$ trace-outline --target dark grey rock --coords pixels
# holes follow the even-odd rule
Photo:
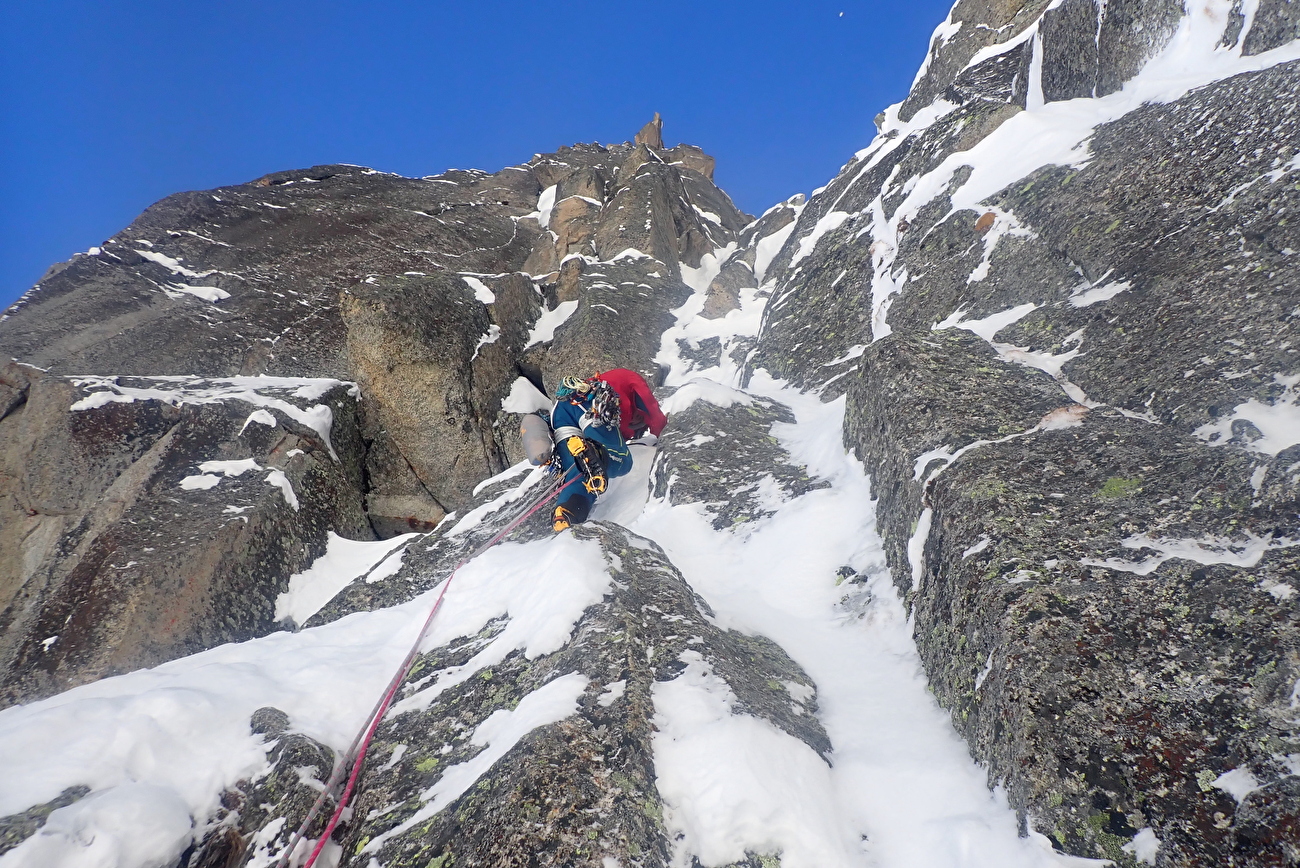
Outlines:
[[[902,105],[898,116],[905,122],[941,97],[960,102],[964,96],[958,82],[974,68],[967,66],[978,52],[996,44],[1008,44],[1010,51],[1027,51],[1033,40],[1041,40],[1044,60],[1044,95],[1048,101],[1085,96],[1103,96],[1118,90],[1141,69],[1142,65],[1167,44],[1183,14],[1183,5],[1175,0],[1108,0],[1103,5],[1090,0],[1070,0],[1048,11],[1048,0],[992,0],[961,0],[952,9],[949,20],[963,25],[945,40],[937,35],[930,47],[925,70]],[[1023,33],[1039,21],[1039,33],[1024,38]]]
[[[1006,100],[985,123],[989,129],[1018,109],[1009,56],[959,88],[953,60],[976,50],[964,29],[938,52],[909,102],[927,105],[945,68],[954,81],[941,92],[960,107],[864,172],[855,159],[805,208],[779,257],[779,277],[752,362],[833,398],[847,388],[845,439],[871,473],[889,564],[915,618],[917,643],[936,696],[1023,817],[1068,853],[1134,864],[1121,847],[1146,826],[1161,839],[1160,864],[1289,865],[1297,808],[1286,757],[1300,742],[1289,697],[1300,669],[1300,618],[1295,601],[1296,549],[1287,545],[1300,528],[1295,446],[1276,455],[1261,451],[1263,432],[1233,408],[1291,401],[1297,281],[1293,158],[1300,150],[1295,62],[1221,81],[1167,105],[1147,105],[1095,131],[1083,168],[1049,168],[1020,180],[988,201],[1026,231],[990,237],[983,209],[954,213],[945,195],[903,218],[896,238],[874,239],[848,219],[796,263],[800,241],[831,212],[857,213],[879,197],[886,215],[895,214],[905,183],[959,150],[972,113]],[[1113,92],[1168,38],[1180,12],[1167,3],[1108,5],[1099,30],[1094,4],[1067,2],[1043,18],[1044,84],[1049,100]],[[872,242],[896,247],[892,276],[910,275],[886,311],[891,334],[874,342],[871,321]],[[1038,307],[996,335],[1005,357],[972,332],[931,327],[957,313],[971,321],[1027,303]],[[1240,804],[1212,782],[1232,768],[1248,769],[1263,786]],[[1014,362],[1018,352],[1066,356],[1060,378]],[[1016,10],[958,4],[953,19],[1012,21]],[[1255,545],[1259,560],[1221,555]],[[970,279],[998,237],[981,279]]]
[[[810,478],[804,468],[795,464],[771,433],[772,424],[796,421],[788,408],[776,402],[755,399],[752,404],[736,403],[726,409],[700,399],[672,415],[672,425],[664,432],[653,472],[653,495],[675,503],[700,503],[706,506],[716,530],[741,526],[775,513],[775,504],[828,484]]]
[[[1300,7],[1292,0],[1260,0],[1251,28],[1246,34],[1243,46],[1243,55],[1257,55],[1286,44],[1300,37]]]
[[[652,384],[659,380],[655,360],[663,332],[676,322],[672,312],[690,297],[691,290],[680,279],[678,272],[660,260],[629,257],[615,261],[587,265],[579,279],[580,292],[577,309],[555,333],[542,372],[547,394],[551,394],[564,375],[589,376],[597,372],[620,367],[637,370]]]
[[[1040,26],[1043,42],[1042,85],[1045,101],[1056,101],[1095,96],[1100,47],[1098,38],[1100,10],[1096,0],[1066,0],[1058,6],[1043,13]]]
[[[282,403],[272,408],[232,397],[220,400],[210,397],[230,384],[196,379],[160,380],[120,377],[112,381],[68,379],[28,369],[26,400],[0,422],[4,520],[0,522],[0,628],[0,704],[26,701],[107,675],[153,665],[226,642],[247,639],[274,630],[274,601],[291,576],[324,552],[328,531],[363,540],[372,536],[362,506],[361,443],[354,392],[346,384],[327,388],[319,398],[296,398],[294,386],[260,386],[261,397]],[[259,468],[231,477],[208,473],[215,487],[184,489],[180,480],[201,474],[201,462],[250,460]],[[329,442],[280,407],[306,409],[325,406],[333,418]],[[78,401],[117,390],[148,389],[156,397],[70,410]],[[298,508],[267,477],[280,472],[292,487]],[[276,423],[274,427],[248,420],[257,410]]]
[[[334,769],[335,755],[330,748],[300,733],[276,732],[267,752],[268,770],[252,780],[241,781],[236,788],[222,795],[222,806],[199,833],[199,842],[179,860],[178,868],[225,868],[247,864],[252,860],[274,858],[285,848],[308,814]],[[319,838],[337,805],[333,798],[327,798],[320,812],[304,834],[308,838]],[[277,709],[258,709],[251,722],[254,732],[258,731],[259,714]],[[281,820],[273,834],[265,831],[272,820]],[[263,831],[262,841],[254,836]]]
[[[261,707],[254,711],[250,719],[250,729],[255,734],[262,734],[274,737],[282,734],[288,730],[290,721],[286,713],[273,707]]]
[[[0,818],[0,855],[14,849],[37,832],[43,827],[50,814],[59,809],[72,804],[89,794],[90,788],[86,786],[68,787],[56,798],[46,803],[32,807],[18,814]]]
[[[929,664],[931,685],[995,780],[1006,780],[1012,804],[1025,805],[1037,827],[1070,853],[1121,860],[1120,846],[1145,825],[1157,829],[1164,857],[1176,864],[1267,864],[1266,851],[1233,843],[1235,801],[1209,783],[1232,768],[1249,767],[1266,783],[1285,778],[1270,758],[1295,751],[1300,735],[1288,707],[1291,688],[1300,674],[1300,612],[1294,600],[1273,598],[1266,589],[1294,577],[1299,557],[1293,549],[1270,550],[1252,569],[1174,559],[1147,574],[1105,566],[1110,563],[1139,565],[1157,553],[1156,539],[1237,539],[1278,533],[1280,515],[1249,515],[1248,458],[1212,456],[1202,444],[1161,427],[1095,411],[1078,427],[1032,434],[1038,449],[1014,440],[976,450],[934,478],[927,495],[935,516],[913,600],[918,645]],[[1281,821],[1294,824],[1296,803],[1287,801]],[[1153,541],[1143,549],[1128,547],[1135,537]]]

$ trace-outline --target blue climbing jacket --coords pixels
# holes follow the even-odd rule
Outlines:
[[[589,414],[592,398],[590,394],[582,396],[576,393],[569,397],[559,399],[552,409],[551,418],[552,429],[555,433],[556,451],[565,475],[563,480],[566,484],[581,474],[564,443],[570,436],[581,436],[603,446],[607,459],[606,477],[611,479],[626,475],[632,468],[632,456],[617,427],[609,427],[595,422]],[[595,500],[595,496],[587,492],[579,481],[566,490],[562,503],[574,497],[587,501],[588,506]]]

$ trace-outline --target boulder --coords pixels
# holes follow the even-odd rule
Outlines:
[[[751,266],[745,262],[743,257],[732,257],[709,285],[704,306],[700,315],[709,319],[721,318],[731,311],[739,309],[740,291],[747,288],[756,288],[757,283]]]

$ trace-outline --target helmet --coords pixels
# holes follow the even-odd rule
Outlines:
[[[556,399],[562,399],[569,398],[576,393],[581,396],[587,394],[592,389],[592,385],[587,380],[574,376],[565,376],[562,380],[556,391]]]

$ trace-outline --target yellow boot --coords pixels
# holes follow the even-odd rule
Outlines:
[[[557,533],[567,529],[571,526],[570,515],[568,511],[562,506],[556,506],[553,518],[553,531]]]
[[[566,441],[566,445],[583,475],[583,485],[588,492],[593,495],[599,495],[605,492],[607,488],[607,480],[604,470],[604,464],[599,449],[589,449],[583,437],[573,436]]]

